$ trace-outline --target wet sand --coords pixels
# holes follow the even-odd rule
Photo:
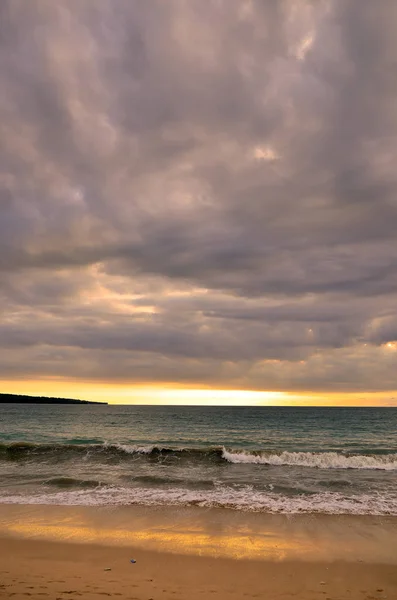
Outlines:
[[[244,515],[230,511],[205,511],[201,509],[155,511],[134,507],[104,511],[93,508],[0,506],[0,598],[24,598],[64,600],[82,597],[88,599],[111,597],[140,600],[213,598],[217,600],[259,598],[267,599],[324,600],[397,600],[396,520],[352,517],[314,518],[299,516],[292,518],[274,515]]]

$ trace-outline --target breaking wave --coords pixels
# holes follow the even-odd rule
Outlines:
[[[257,464],[279,466],[295,466],[316,468],[323,469],[366,469],[397,470],[397,454],[373,455],[360,455],[356,454],[350,455],[342,453],[332,452],[315,453],[311,452],[290,452],[286,451],[279,453],[257,453],[243,451],[235,452],[224,449],[222,455],[224,459],[231,463],[240,464]]]
[[[239,451],[222,447],[194,448],[163,447],[155,445],[140,446],[136,445],[103,443],[97,444],[37,444],[21,442],[20,443],[0,444],[0,460],[46,460],[53,457],[57,460],[66,459],[72,456],[80,456],[93,461],[101,461],[110,459],[123,461],[132,458],[140,458],[150,460],[174,460],[224,462],[235,464],[242,464],[272,466],[293,466],[323,469],[363,469],[392,471],[397,469],[397,453],[375,454],[353,454],[338,452],[300,452],[284,451],[276,452],[254,451]]]

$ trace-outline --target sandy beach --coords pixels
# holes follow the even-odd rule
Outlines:
[[[183,514],[176,511],[149,511],[136,507],[108,512],[70,507],[2,506],[0,512],[0,598],[41,598],[70,600],[82,596],[88,600],[110,596],[126,599],[144,600],[157,599],[250,598],[312,600],[389,600],[397,598],[396,541],[396,524],[394,519],[360,519],[337,517],[330,519],[285,519],[275,515],[237,515],[231,512],[190,510]],[[252,552],[242,550],[250,545],[243,541],[245,535],[251,538]],[[262,544],[252,537],[256,532]],[[146,539],[141,533],[146,525]]]
[[[229,598],[248,598],[313,600],[322,598],[335,600],[382,599],[395,599],[397,595],[397,575],[395,567],[388,565],[338,562],[328,563],[292,561],[274,562],[207,558],[139,550],[132,548],[116,548],[94,545],[83,545],[53,542],[2,539],[0,543],[1,562],[0,577],[0,598],[22,598],[29,596],[33,598],[71,599],[83,596],[89,600],[108,596],[134,600],[178,599]],[[130,556],[136,557],[137,564],[130,564]]]

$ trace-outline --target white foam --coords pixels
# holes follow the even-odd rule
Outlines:
[[[183,488],[161,489],[136,488],[104,487],[88,490],[61,491],[54,493],[34,494],[27,496],[21,494],[9,495],[3,492],[0,496],[0,504],[20,504],[106,506],[134,505],[159,506],[163,505],[180,506],[220,507],[246,511],[289,514],[304,513],[375,515],[397,515],[397,493],[377,494],[369,494],[346,496],[340,493],[326,492],[309,495],[304,494],[290,497],[269,492],[253,490],[251,486],[236,490],[230,487],[219,487],[211,491],[189,490]]]
[[[128,454],[150,454],[156,446],[153,445],[146,446],[130,445],[118,443],[111,443],[105,442],[103,446],[110,448],[114,448],[122,451]]]
[[[239,464],[243,463],[281,466],[284,465],[309,467],[325,469],[366,469],[397,470],[397,454],[379,455],[375,456],[365,455],[346,455],[334,452],[315,453],[309,452],[290,452],[286,451],[279,453],[253,453],[242,451],[237,452],[229,451],[223,448],[222,457],[229,462]]]

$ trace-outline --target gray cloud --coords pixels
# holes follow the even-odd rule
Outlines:
[[[296,1],[180,0],[142,2],[133,0],[31,0],[30,4],[7,0],[1,4],[0,27],[0,377],[62,377],[120,381],[161,381],[268,389],[315,390],[392,390],[397,388],[397,351],[387,343],[397,339],[397,176],[396,41],[397,7],[385,1],[359,0]]]

